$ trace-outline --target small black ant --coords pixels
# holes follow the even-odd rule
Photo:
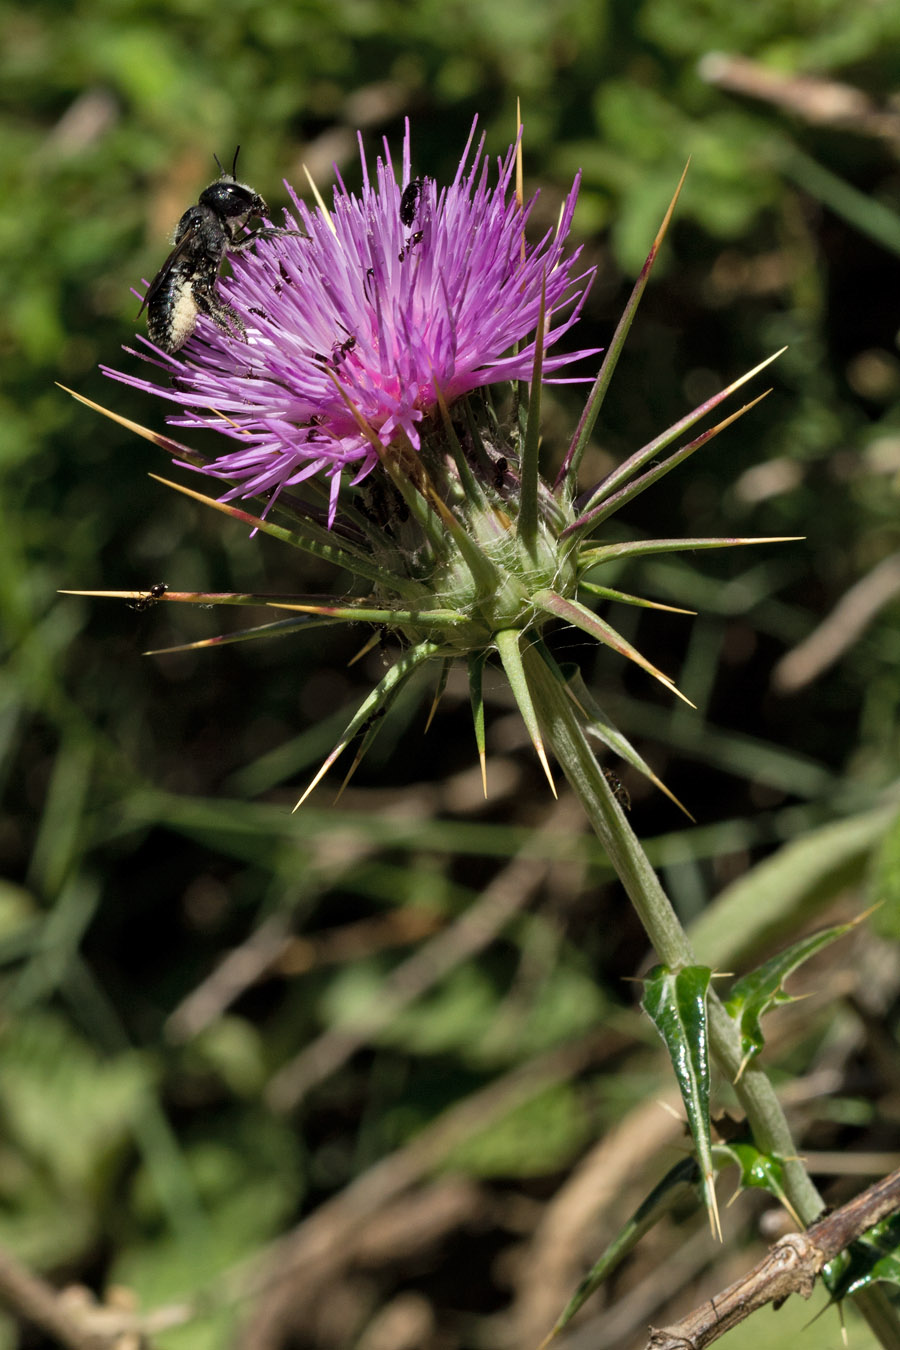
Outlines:
[[[128,603],[128,607],[137,612],[143,612],[149,609],[163,597],[168,590],[167,583],[154,583],[146,595],[139,595]]]

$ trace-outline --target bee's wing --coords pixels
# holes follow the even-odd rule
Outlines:
[[[164,262],[148,288],[138,312],[138,318],[164,283],[177,260],[190,250],[197,226],[191,225],[185,231]]]

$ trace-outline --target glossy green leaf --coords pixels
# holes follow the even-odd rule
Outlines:
[[[793,1001],[792,996],[785,992],[782,986],[785,978],[813,955],[844,935],[855,926],[856,920],[810,935],[793,944],[735,983],[725,1004],[726,1010],[740,1024],[742,1055],[741,1073],[751,1060],[759,1054],[764,1044],[760,1018],[773,1007]]]
[[[750,1140],[715,1144],[713,1151],[715,1160],[720,1167],[732,1162],[736,1164],[740,1171],[739,1189],[755,1188],[765,1190],[775,1198],[793,1215],[794,1211],[784,1187],[783,1162],[777,1155],[762,1152]],[[798,1228],[803,1226],[801,1220],[797,1218]]]
[[[660,964],[646,977],[642,1006],[655,1024],[667,1047],[684,1102],[702,1176],[703,1190],[713,1232],[721,1236],[714,1185],[714,1168],[710,1135],[709,1106],[709,1062],[707,1012],[707,997],[711,973],[708,967],[690,966],[674,971]]]

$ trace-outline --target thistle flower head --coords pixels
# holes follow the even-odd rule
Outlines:
[[[429,177],[413,177],[408,127],[398,176],[387,145],[371,179],[363,154],[362,191],[355,195],[338,179],[331,210],[309,208],[294,195],[287,236],[269,228],[253,245],[233,255],[232,276],[219,281],[220,298],[246,331],[225,332],[201,316],[196,333],[174,357],[146,343],[152,361],[172,378],[167,387],[118,371],[107,374],[177,404],[173,425],[219,430],[229,441],[226,451],[208,459],[167,437],[126,423],[176,457],[230,485],[219,501],[178,489],[351,572],[365,593],[334,606],[297,597],[212,596],[169,589],[152,601],[267,605],[284,613],[252,632],[261,636],[351,620],[393,632],[401,641],[402,655],[356,712],[314,783],[355,737],[360,737],[359,761],[400,687],[425,662],[441,662],[438,694],[454,659],[468,664],[477,743],[484,773],[483,665],[497,654],[549,778],[542,737],[548,675],[565,689],[589,731],[663,787],[574,676],[562,671],[543,642],[544,629],[555,622],[574,626],[638,665],[677,694],[674,684],[595,611],[597,600],[669,609],[600,584],[603,567],[629,556],[749,542],[732,538],[606,542],[595,537],[608,518],[717,434],[740,411],[666,454],[670,446],[754,373],[744,375],[641,448],[592,490],[578,494],[577,470],[675,204],[675,196],[611,342],[560,470],[552,483],[539,475],[541,383],[587,353],[556,350],[580,313],[591,274],[577,271],[578,250],[565,252],[579,182],[564,199],[558,225],[534,243],[525,239],[531,210],[512,189],[520,139],[498,163],[495,182],[473,128],[452,184],[441,189]],[[255,497],[261,505],[254,515],[233,504],[236,497]]]
[[[111,370],[113,377],[162,395],[181,407],[170,423],[183,427],[215,427],[240,447],[220,454],[205,470],[236,485],[227,496],[270,494],[320,473],[330,479],[332,520],[344,470],[358,483],[378,462],[379,447],[400,440],[419,450],[423,431],[443,400],[448,405],[484,386],[528,378],[534,362],[534,338],[545,277],[547,308],[560,316],[545,334],[544,371],[559,370],[582,354],[550,352],[576,320],[592,273],[574,276],[579,250],[563,254],[579,185],[576,180],[564,203],[558,226],[534,244],[524,241],[533,202],[523,207],[512,190],[516,146],[499,162],[494,183],[483,141],[474,148],[474,125],[452,184],[440,190],[431,178],[412,178],[410,133],[407,125],[399,179],[387,145],[371,179],[361,144],[362,188],[356,195],[338,177],[332,209],[311,209],[289,189],[296,214],[286,216],[292,235],[260,240],[252,250],[233,255],[233,276],[218,283],[221,296],[241,319],[247,335],[225,333],[201,316],[196,337],[175,357],[150,348],[173,376],[170,390]]]

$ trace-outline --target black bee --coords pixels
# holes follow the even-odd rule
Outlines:
[[[400,220],[403,225],[408,228],[412,226],[416,217],[419,197],[423,181],[418,177],[410,181],[402,193],[399,211]]]
[[[174,247],[147,290],[139,314],[146,308],[148,312],[148,329],[151,341],[171,355],[180,349],[193,333],[199,312],[206,315],[225,333],[243,336],[246,330],[236,311],[217,296],[216,287],[221,265],[226,253],[241,251],[260,239],[301,232],[269,227],[244,233],[251,221],[257,221],[268,214],[266,203],[258,193],[235,178],[239,146],[235,153],[231,172],[226,171],[215,156],[221,175],[200,194],[199,201],[182,215],[173,235]]]

